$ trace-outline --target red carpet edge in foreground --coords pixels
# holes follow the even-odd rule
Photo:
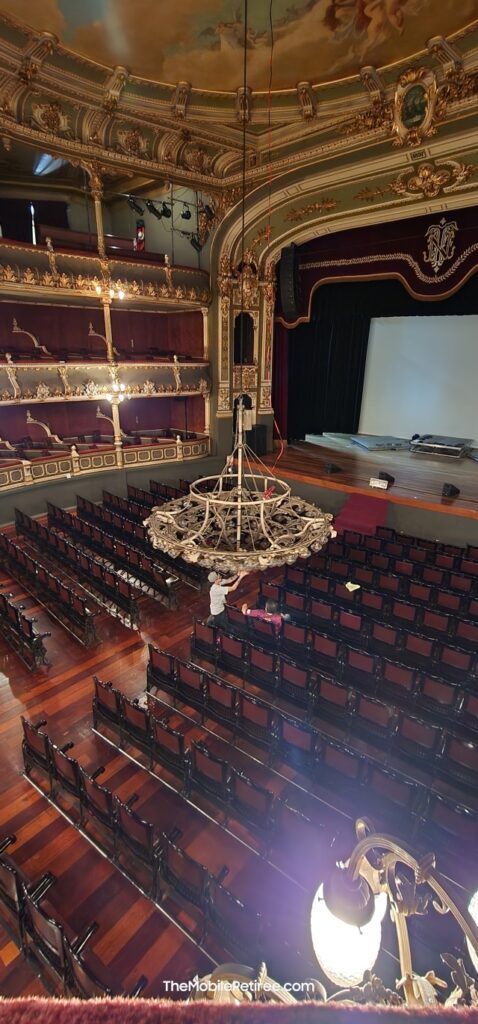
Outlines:
[[[478,1024],[478,1008],[452,1009],[441,1007],[426,1009],[414,1009],[367,1006],[348,1006],[336,1004],[300,1003],[293,1007],[262,1004],[247,1006],[214,1005],[209,1002],[198,1002],[190,1004],[157,1000],[58,1000],[39,998],[24,999],[0,999],[0,1024],[63,1024],[148,1024],[240,1024],[250,1020],[254,1024],[337,1024],[386,1024],[387,1019],[393,1024],[408,1024],[412,1021],[427,1019],[442,1024]]]

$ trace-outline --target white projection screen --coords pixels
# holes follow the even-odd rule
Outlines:
[[[410,438],[415,432],[478,439],[478,315],[454,316],[426,316],[419,317],[377,318],[371,321],[359,426],[359,433]]]

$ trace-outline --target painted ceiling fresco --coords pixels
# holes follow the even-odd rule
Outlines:
[[[64,45],[85,56],[108,65],[124,64],[136,75],[171,83],[184,79],[198,89],[235,90],[242,82],[243,6],[240,0],[0,0],[0,11],[36,29],[49,30],[57,34]],[[478,0],[271,0],[274,44],[272,85],[274,89],[293,87],[301,80],[320,82],[355,74],[364,65],[382,66],[422,50],[428,38],[434,35],[449,35],[478,17]],[[248,81],[252,89],[267,89],[269,81],[270,49],[269,0],[249,0]]]

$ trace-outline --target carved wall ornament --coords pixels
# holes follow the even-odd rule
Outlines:
[[[173,354],[173,365],[172,367],[174,376],[176,391],[182,391],[182,385],[180,368],[177,354]]]
[[[425,262],[430,264],[435,274],[439,272],[444,263],[452,259],[455,253],[455,238],[458,228],[456,221],[446,221],[444,217],[436,224],[430,225],[427,230],[425,236],[427,247],[427,251],[422,254]]]
[[[218,393],[218,411],[230,411],[231,408],[230,391],[229,385],[219,386]]]
[[[389,183],[390,190],[397,195],[415,197],[435,198],[442,192],[449,193],[454,191],[469,180],[477,169],[474,165],[466,164],[452,160],[425,162],[419,165],[411,171],[407,170],[398,175],[396,179]]]
[[[297,93],[300,111],[304,120],[310,120],[314,118],[316,113],[316,100],[310,82],[302,81],[297,84]]]
[[[363,85],[369,93],[373,101],[377,101],[381,99],[384,93],[384,84],[382,79],[376,68],[372,66],[365,66],[360,69],[360,78]]]
[[[172,104],[172,114],[179,119],[184,119],[186,116],[191,87],[189,82],[181,81],[177,83],[176,89],[173,95]]]
[[[10,384],[13,390],[13,398],[16,399],[21,397],[21,389],[18,382],[17,371],[12,365],[9,365],[8,352],[7,355],[7,365],[5,366],[5,370]],[[7,391],[6,393],[7,399],[12,397]]]
[[[66,365],[60,364],[58,368],[58,373],[63,385],[63,389],[66,396],[71,394],[71,389],[68,377],[68,371]]]
[[[251,249],[247,249],[244,253],[243,259],[234,272],[235,293],[240,303],[245,309],[249,309],[253,306],[257,306],[259,302],[259,289],[258,272],[254,254]]]
[[[251,118],[252,93],[249,86],[238,88],[236,96],[236,106],[237,118],[240,124],[249,123]]]
[[[413,171],[407,170],[401,173],[397,178],[382,186],[371,187],[367,186],[355,194],[354,198],[366,202],[385,199],[391,195],[408,196],[416,196],[420,195],[430,198],[435,198],[442,190],[447,193],[453,191],[468,180],[478,169],[473,165],[465,164],[450,160],[445,161],[425,162],[417,166]]]
[[[474,72],[465,72],[461,67],[453,67],[447,72],[444,84],[440,87],[437,102],[437,117],[444,117],[450,104],[467,100],[478,93],[478,73]]]
[[[284,221],[295,223],[301,222],[312,214],[327,212],[333,210],[337,207],[337,200],[329,197],[303,206],[299,208],[292,207],[284,216]]]
[[[129,75],[127,68],[119,65],[114,68],[111,76],[105,85],[104,90],[103,109],[111,114],[116,110],[121,94],[128,79]]]
[[[49,103],[34,103],[32,106],[32,118],[33,126],[55,134],[71,134],[70,121],[69,115],[65,114],[57,100]]]
[[[152,395],[156,393],[156,386],[154,382],[149,379],[145,379],[142,390],[145,395]]]
[[[139,128],[128,125],[117,132],[117,150],[131,156],[140,157],[148,157],[148,142],[144,135]]]
[[[44,382],[40,382],[36,388],[35,395],[38,400],[42,401],[49,397],[51,392],[49,387]]]
[[[427,43],[428,52],[437,58],[447,71],[449,70],[461,68],[462,64],[462,58],[460,52],[447,40],[440,36],[436,36],[429,39]]]
[[[393,124],[394,145],[420,145],[423,139],[436,134],[437,105],[437,84],[435,73],[424,66],[416,69],[410,68],[399,76],[395,92]]]
[[[267,384],[261,386],[260,393],[260,405],[261,409],[265,409],[269,410],[272,408],[271,385]]]
[[[194,172],[207,175],[212,173],[212,158],[206,149],[200,145],[196,145],[192,143],[188,143],[183,149],[181,154],[180,161],[181,165]]]
[[[394,103],[379,98],[374,100],[372,104],[369,108],[353,117],[346,120],[339,126],[341,132],[347,136],[362,135],[368,132],[377,131],[381,131],[387,134],[391,132],[394,122]]]

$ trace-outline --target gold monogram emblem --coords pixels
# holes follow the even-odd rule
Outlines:
[[[443,217],[438,224],[430,225],[426,232],[425,237],[427,241],[428,253],[423,252],[424,262],[431,264],[436,275],[444,263],[452,259],[455,252],[455,236],[458,229],[457,223],[454,221],[447,222]]]

